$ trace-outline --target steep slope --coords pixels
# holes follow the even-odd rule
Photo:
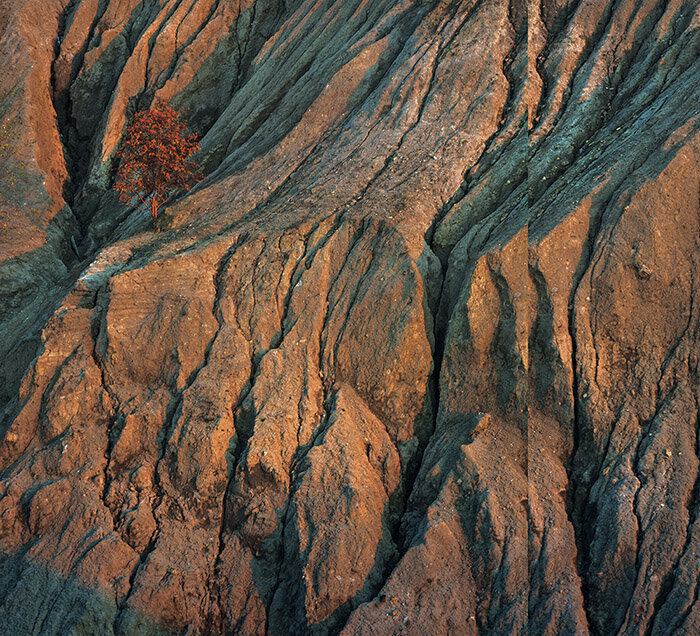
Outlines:
[[[698,437],[697,308],[699,214],[698,133],[699,9],[687,3],[621,2],[609,7],[594,3],[547,14],[534,30],[542,46],[536,65],[544,89],[531,134],[530,189],[531,213],[529,266],[538,317],[530,337],[531,373],[529,443],[531,533],[531,626],[539,633],[685,634],[697,631],[697,585],[685,574],[695,551],[694,527],[697,514]],[[565,15],[564,30],[556,30]]]
[[[23,242],[18,222],[8,234],[26,253],[4,252],[2,294],[17,300],[0,324],[11,365],[4,368],[0,455],[0,627],[16,634],[307,634],[480,633],[681,634],[697,630],[698,321],[700,101],[700,11],[695,3],[648,1],[518,3],[501,0],[303,2],[194,0],[26,2],[3,5],[2,65],[12,69],[14,122],[35,139],[36,173],[46,184],[36,242]],[[167,209],[163,232],[153,232],[143,211],[122,209],[109,191],[115,149],[130,114],[160,98],[185,111],[202,138],[205,181]],[[12,194],[23,204],[30,187]]]
[[[70,247],[70,236],[79,234],[79,226],[63,195],[63,186],[67,176],[59,130],[50,124],[53,108],[50,87],[54,45],[58,26],[58,3],[18,3],[3,0],[0,4],[0,58],[3,71],[0,75],[0,323],[2,330],[0,353],[3,363],[0,373],[0,406],[15,396],[19,379],[34,356],[39,343],[38,332],[72,284],[69,271],[78,261]]]

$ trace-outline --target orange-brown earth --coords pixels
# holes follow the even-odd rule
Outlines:
[[[21,634],[343,634],[691,634],[700,632],[699,424],[700,375],[700,9],[695,1],[666,0],[374,0],[151,0],[0,0],[0,356],[0,633]],[[183,112],[202,138],[203,183],[167,208],[155,232],[145,211],[122,208],[109,190],[119,138],[134,111],[164,99]]]

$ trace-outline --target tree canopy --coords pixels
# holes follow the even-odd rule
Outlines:
[[[198,180],[196,163],[189,158],[199,147],[197,136],[189,132],[186,125],[174,109],[166,105],[158,105],[153,108],[136,113],[132,122],[128,127],[117,154],[120,161],[116,176],[114,188],[119,194],[121,203],[130,204],[136,199],[149,210],[153,219],[157,219],[159,207],[176,192],[187,189]]]

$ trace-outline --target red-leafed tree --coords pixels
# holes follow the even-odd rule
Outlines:
[[[162,203],[176,192],[187,189],[198,180],[198,169],[190,157],[200,147],[196,135],[188,132],[187,127],[175,110],[166,105],[158,105],[149,110],[136,113],[133,121],[128,127],[117,154],[120,161],[116,176],[114,188],[120,195],[120,201],[126,205],[137,199],[149,210],[155,221]]]

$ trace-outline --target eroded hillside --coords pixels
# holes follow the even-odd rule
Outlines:
[[[5,218],[0,269],[2,367],[0,441],[0,627],[15,634],[582,634],[688,634],[699,630],[698,577],[698,282],[700,278],[700,10],[694,1],[508,2],[504,0],[382,1],[71,0],[0,2],[0,111],[11,124],[12,168],[22,179],[0,183]],[[202,139],[203,183],[165,210],[165,229],[153,232],[146,212],[119,207],[110,188],[117,144],[133,112],[164,100],[184,112]]]

